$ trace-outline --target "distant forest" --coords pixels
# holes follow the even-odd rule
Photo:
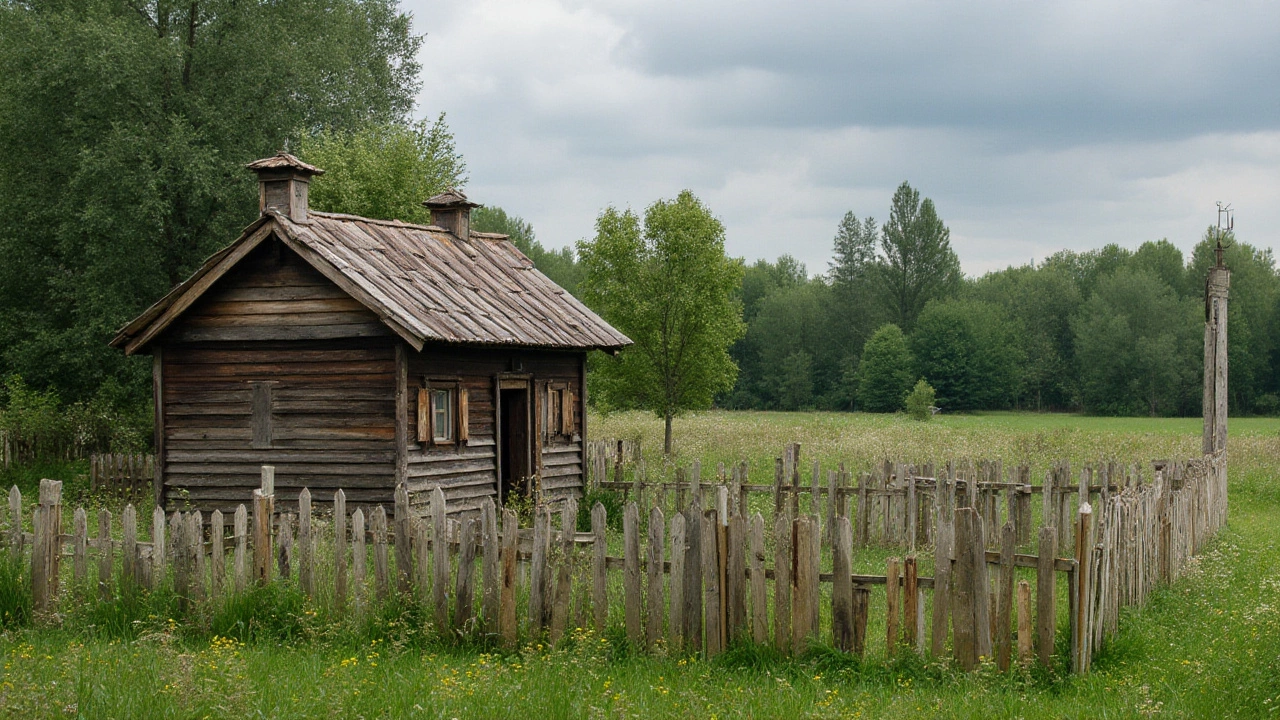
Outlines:
[[[1204,281],[1214,261],[1214,230],[1208,228],[1188,258],[1168,240],[1148,241],[1132,251],[1113,244],[1088,252],[1061,251],[1044,260],[971,278],[962,276],[945,227],[929,202],[904,183],[892,200],[888,223],[846,214],[833,232],[832,259],[817,273],[788,255],[746,264],[740,296],[747,332],[730,350],[740,369],[735,389],[717,402],[730,409],[895,411],[918,378],[924,378],[936,391],[942,412],[1007,409],[1073,411],[1112,415],[1199,415],[1203,368]],[[1280,408],[1280,278],[1271,249],[1258,250],[1226,233],[1225,264],[1232,270],[1229,321],[1230,400],[1233,414],[1275,414]],[[568,248],[552,252],[541,247],[527,223],[498,211],[478,223],[490,230],[512,232],[518,243],[551,278],[573,291],[581,272]]]

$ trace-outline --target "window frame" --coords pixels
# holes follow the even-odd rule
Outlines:
[[[467,444],[469,436],[468,390],[459,378],[444,379],[424,377],[418,391],[417,426],[417,439],[420,444],[431,446],[450,446]],[[448,436],[438,436],[436,425],[437,419],[436,398],[442,395],[447,398],[448,406],[445,410],[450,424]]]

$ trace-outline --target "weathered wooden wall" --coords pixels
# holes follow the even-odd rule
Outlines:
[[[531,378],[535,405],[535,433],[540,451],[543,499],[554,500],[578,494],[583,486],[581,424],[582,405],[581,376],[582,353],[551,352],[519,349],[497,350],[428,346],[422,353],[412,353],[408,360],[409,386],[419,388],[423,378],[456,379],[469,393],[469,436],[466,444],[435,446],[416,443],[416,393],[411,393],[407,483],[415,504],[425,503],[430,490],[441,486],[453,512],[477,510],[483,498],[497,495],[497,464],[495,383],[497,376],[518,367]],[[546,435],[542,426],[542,407],[548,382],[563,382],[577,401],[578,432],[570,437]]]
[[[281,497],[290,500],[305,485],[324,498],[339,486],[346,489],[352,502],[388,502],[394,486],[394,339],[377,317],[279,243],[267,242],[217,284],[165,333],[162,339],[163,407],[162,472],[166,505],[174,508],[186,500],[199,507],[229,510],[259,483],[259,467],[264,464],[275,465]]]

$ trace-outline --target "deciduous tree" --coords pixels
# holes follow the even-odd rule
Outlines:
[[[732,389],[738,369],[727,352],[730,345],[745,332],[736,295],[743,273],[742,263],[725,256],[723,224],[687,189],[672,200],[659,200],[645,210],[643,225],[636,213],[608,208],[597,217],[595,238],[578,243],[579,255],[586,271],[581,287],[585,302],[636,343],[615,356],[594,360],[595,397],[607,406],[645,408],[665,418],[664,452],[672,452],[672,418],[685,410],[709,407],[717,394]]]

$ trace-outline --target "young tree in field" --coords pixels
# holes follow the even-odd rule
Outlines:
[[[634,212],[608,208],[597,217],[595,238],[577,244],[585,275],[580,287],[585,302],[636,343],[613,357],[596,360],[594,389],[607,406],[647,409],[664,418],[664,453],[672,452],[672,419],[685,410],[710,407],[716,394],[732,389],[738,370],[728,353],[729,346],[744,333],[740,303],[734,298],[743,278],[742,262],[725,257],[723,224],[687,189],[672,200],[659,200],[646,209],[643,224]]]
[[[918,316],[929,300],[953,295],[961,283],[962,275],[958,258],[949,243],[949,230],[938,216],[932,200],[925,198],[922,202],[919,192],[905,182],[894,193],[889,219],[881,229],[881,247],[882,257],[880,270],[881,288],[891,319],[907,332],[912,329]]]
[[[912,370],[912,360],[905,337],[900,328],[892,323],[882,326],[873,334],[864,347],[858,371],[858,400],[860,409],[870,412],[894,412],[902,408],[915,376]]]
[[[309,205],[319,210],[425,224],[430,222],[430,211],[421,204],[424,200],[451,187],[462,188],[467,180],[465,164],[457,149],[442,112],[432,124],[424,120],[411,124],[374,124],[351,130],[327,130],[301,139],[297,152],[300,158],[325,170],[325,174],[312,179],[309,191]]]

